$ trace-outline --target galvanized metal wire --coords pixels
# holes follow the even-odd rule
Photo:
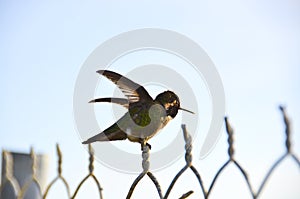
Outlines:
[[[31,186],[35,186],[38,190],[38,192],[42,198],[42,196],[40,184],[37,178],[36,172],[37,164],[37,159],[34,151],[31,147],[30,154],[32,162],[31,168],[32,172],[32,174],[31,176],[25,183],[18,194],[18,195],[17,199],[23,199],[26,195],[27,192]]]
[[[78,192],[84,183],[90,178],[92,178],[94,181],[97,187],[97,190],[99,194],[100,199],[103,199],[102,190],[103,190],[98,180],[94,174],[93,172],[94,170],[94,153],[92,148],[90,144],[89,145],[89,156],[90,154],[89,161],[89,173],[79,184],[75,191],[75,192],[71,198],[74,199],[76,196]]]
[[[12,187],[12,188],[14,192],[14,197],[16,198],[19,192],[20,194],[21,190],[21,189],[19,185],[17,180],[15,178],[13,172],[13,159],[11,155],[8,151],[3,150],[2,155],[4,157],[5,165],[6,163],[5,171],[5,175],[3,180],[2,178],[2,182],[0,185],[0,198],[2,198],[2,190],[6,187],[4,186],[8,186]]]
[[[45,192],[43,196],[43,199],[46,199],[48,195],[49,191],[51,188],[57,181],[61,180],[66,190],[69,199],[70,197],[71,199],[70,189],[68,184],[65,178],[63,177],[62,172],[62,154],[58,143],[56,146],[56,147],[58,159],[58,164],[57,173],[58,173],[57,177],[54,178],[46,188]]]
[[[130,188],[126,198],[127,199],[131,198],[131,197],[136,186],[145,175],[146,175],[151,179],[157,190],[159,197],[159,198],[163,198],[161,188],[157,180],[153,174],[149,171],[150,165],[150,160],[149,162],[150,154],[150,150],[149,145],[144,144],[143,146],[142,144],[142,166],[143,170],[139,176],[135,179],[131,187]]]
[[[163,199],[167,199],[172,191],[179,178],[188,170],[190,170],[197,180],[202,194],[203,198],[208,199],[213,190],[214,186],[224,170],[231,164],[241,173],[248,187],[250,193],[253,199],[258,199],[265,187],[267,182],[280,164],[287,158],[291,158],[296,165],[300,168],[300,161],[292,149],[290,121],[286,113],[285,107],[279,106],[285,127],[285,152],[272,164],[259,186],[256,192],[254,190],[246,171],[240,163],[234,157],[235,152],[234,145],[234,131],[229,122],[226,116],[224,120],[226,128],[228,147],[227,154],[228,152],[228,159],[219,169],[216,173],[210,185],[209,185],[207,190],[197,169],[193,164],[192,159],[192,138],[188,132],[185,125],[182,125],[183,137],[185,141],[185,164],[179,172],[174,176],[164,195],[158,180],[150,170],[150,150],[149,145],[145,144],[142,147],[142,171],[133,182],[129,189],[126,199],[130,199],[132,196],[136,187],[145,176],[148,176],[153,184],[156,188],[158,194],[158,198]],[[66,189],[68,198],[74,199],[77,195],[84,183],[90,178],[95,182],[100,199],[104,198],[102,194],[102,188],[97,178],[94,174],[94,153],[90,144],[89,147],[89,159],[88,174],[80,182],[72,195],[70,191],[69,185],[62,173],[62,153],[57,143],[56,149],[58,160],[57,175],[48,185],[42,195],[42,193],[36,174],[36,156],[32,148],[31,151],[32,167],[32,174],[30,178],[21,188],[14,176],[12,166],[13,168],[13,160],[9,152],[3,151],[2,156],[4,157],[6,170],[4,178],[0,187],[0,192],[6,186],[11,186],[15,193],[16,199],[22,199],[31,185],[35,185],[43,199],[47,198],[49,191],[57,181],[62,181],[63,185]],[[177,198],[181,199],[188,198],[194,191],[190,190]]]

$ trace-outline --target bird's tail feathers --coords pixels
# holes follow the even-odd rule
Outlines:
[[[123,131],[120,130],[113,132],[103,132],[96,135],[81,143],[84,144],[88,144],[98,141],[110,141],[119,140],[123,140],[127,138],[127,136]]]
[[[98,134],[94,136],[83,142],[81,143],[84,144],[88,144],[98,141],[109,141],[109,138],[103,133],[99,133],[101,134]]]

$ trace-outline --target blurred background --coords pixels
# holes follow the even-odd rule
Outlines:
[[[270,167],[285,152],[284,139],[284,128],[278,104],[287,105],[287,111],[292,123],[292,137],[293,151],[300,156],[300,55],[300,2],[295,0],[279,1],[241,1],[237,0],[221,1],[162,1],[87,1],[29,1],[1,1],[0,6],[0,122],[0,147],[5,150],[29,153],[31,145],[37,153],[47,154],[49,158],[47,183],[56,176],[56,157],[55,144],[60,143],[63,156],[63,173],[70,185],[71,193],[88,172],[88,154],[78,135],[73,117],[73,92],[77,76],[84,61],[95,48],[108,39],[123,32],[146,27],[172,30],[187,36],[197,42],[207,53],[215,64],[223,82],[226,96],[226,112],[235,131],[235,140],[236,158],[247,171],[255,191]],[[263,191],[261,198],[300,198],[300,178],[299,167],[288,158],[278,168]],[[95,173],[104,188],[103,194],[105,198],[124,198],[137,175],[120,173],[95,162]],[[213,151],[204,159],[198,159],[199,151],[194,147],[194,165],[198,168],[207,189],[218,169],[227,159],[227,137],[223,128],[223,133]],[[251,198],[245,182],[235,167],[228,167],[214,188],[211,198]],[[170,197],[177,198],[190,189],[196,192],[188,198],[198,198],[201,192],[194,177],[189,173],[185,173],[176,186]],[[184,165],[184,157],[167,168],[154,173],[165,191],[172,178]],[[157,198],[155,187],[145,178],[137,188],[132,198]],[[89,181],[79,193],[78,198],[97,198],[96,186]],[[60,198],[66,193],[59,183],[51,192],[49,197]]]

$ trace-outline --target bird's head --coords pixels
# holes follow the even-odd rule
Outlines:
[[[166,91],[161,93],[156,97],[155,101],[159,102],[165,109],[168,116],[170,116],[173,118],[177,115],[178,111],[179,110],[183,110],[195,114],[191,111],[187,110],[180,107],[180,102],[179,98],[174,92],[170,91]]]

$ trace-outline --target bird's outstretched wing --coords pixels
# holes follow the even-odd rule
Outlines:
[[[121,75],[115,72],[106,70],[99,70],[96,72],[106,77],[116,84],[128,99],[129,101],[129,103],[131,103],[139,101],[153,101],[152,97],[149,94],[144,87]]]

